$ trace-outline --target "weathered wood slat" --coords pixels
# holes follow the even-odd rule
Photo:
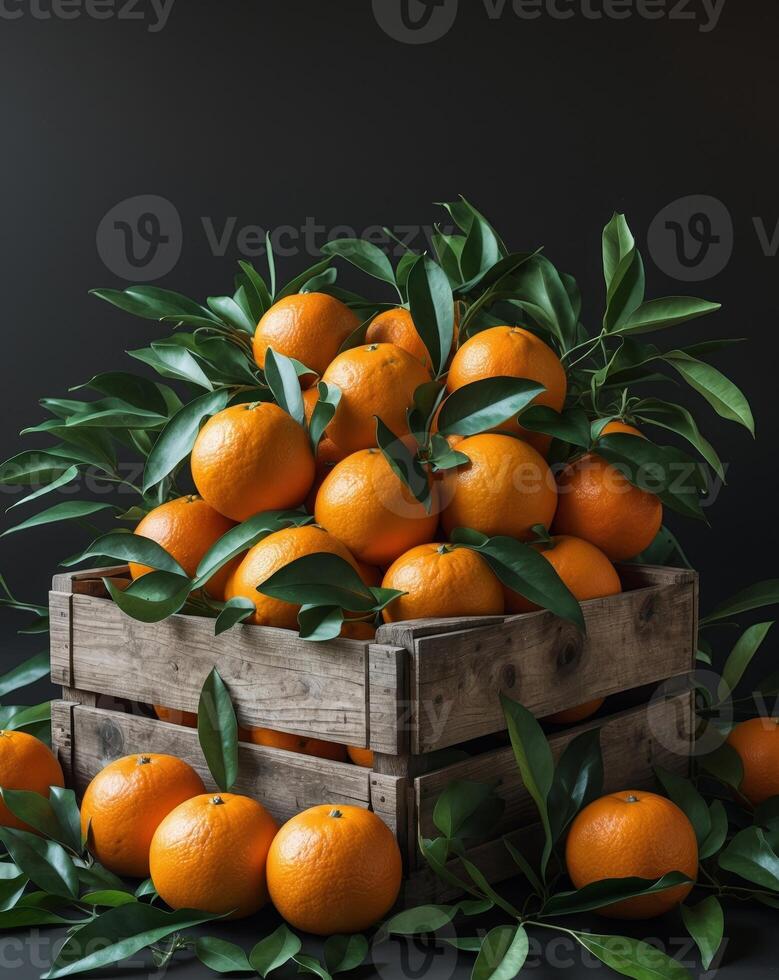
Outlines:
[[[416,702],[412,752],[423,753],[502,730],[505,726],[497,694],[501,691],[516,699],[539,717],[600,697],[642,686],[691,670],[695,649],[692,627],[695,615],[695,589],[693,580],[648,587],[616,596],[583,602],[587,631],[586,637],[572,625],[544,611],[508,618],[500,625],[415,639],[412,655],[412,699]]]
[[[111,578],[129,578],[128,566],[122,565],[94,569],[90,569],[54,574],[52,582],[52,590],[58,592],[106,597],[108,594],[102,579],[106,577]]]
[[[305,808],[322,803],[347,804],[368,808],[370,804],[369,772],[357,766],[244,743],[239,746],[239,777],[233,791],[251,796],[263,804],[281,823]],[[72,708],[73,767],[72,784],[81,794],[95,774],[116,758],[143,752],[152,752],[175,755],[192,765],[202,778],[209,792],[216,788],[209,774],[194,730],[148,718],[77,705]]]
[[[397,756],[407,751],[409,736],[409,704],[407,690],[408,652],[399,647],[371,643],[368,653],[369,746],[376,752]]]

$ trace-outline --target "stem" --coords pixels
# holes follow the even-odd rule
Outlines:
[[[605,331],[603,331],[595,338],[591,337],[563,353],[561,357],[561,361],[565,361],[570,355],[592,344],[592,349],[584,355],[576,360],[573,364],[568,365],[569,370],[582,360],[586,359],[598,345],[605,335]]]

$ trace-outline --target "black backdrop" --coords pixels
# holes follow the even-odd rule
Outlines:
[[[757,419],[758,442],[690,395],[698,421],[729,465],[729,484],[710,513],[712,527],[676,523],[693,563],[702,570],[704,605],[774,570],[776,460],[775,364],[779,350],[775,323],[776,227],[776,42],[779,12],[775,6],[698,0],[505,0],[444,0],[425,14],[417,0],[405,4],[420,29],[405,43],[400,0],[229,0],[175,0],[165,21],[150,3],[39,0],[34,4],[5,0],[0,6],[0,153],[3,413],[0,440],[3,459],[20,450],[19,429],[43,419],[35,399],[58,395],[97,372],[133,366],[123,353],[161,335],[157,326],[112,310],[86,294],[93,285],[121,287],[163,269],[157,282],[199,298],[228,291],[236,259],[252,248],[256,236],[248,226],[283,227],[281,274],[288,277],[314,260],[308,253],[336,225],[361,233],[385,224],[416,228],[415,247],[440,213],[431,202],[464,194],[487,214],[515,249],[545,244],[549,258],[581,281],[589,323],[601,309],[600,230],[614,209],[625,210],[646,259],[649,295],[687,292],[723,302],[722,312],[682,331],[682,340],[736,336],[750,339],[716,360],[749,395]],[[0,540],[0,568],[20,595],[42,598],[57,559],[78,549],[82,534],[66,524]],[[169,240],[137,276],[105,227],[152,209]],[[683,253],[701,261],[685,267],[661,233],[649,248],[646,235],[656,216],[668,206],[674,221],[701,211],[709,225],[694,224]],[[20,649],[8,620],[3,658]],[[699,249],[692,231],[720,239]]]

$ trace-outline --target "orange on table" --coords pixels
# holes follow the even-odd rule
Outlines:
[[[229,530],[235,526],[234,522],[218,512],[197,495],[188,495],[167,502],[153,509],[139,523],[134,530],[135,534],[152,540],[164,548],[179,564],[188,577],[194,578],[197,567],[208,550]],[[229,563],[213,575],[205,585],[206,591],[220,601],[224,599],[224,586],[232,570]],[[130,561],[129,566],[131,576],[134,580],[152,571],[151,567]]]
[[[604,796],[585,807],[572,822],[566,845],[566,862],[569,875],[577,889],[598,880],[613,878],[638,877],[654,881],[673,871],[679,871],[694,881],[698,873],[698,850],[695,832],[688,818],[679,807],[664,797],[640,790],[626,790]],[[597,910],[604,916],[629,919],[644,919],[661,915],[680,904],[692,889],[693,884],[685,884],[650,895],[642,896],[611,904]]]
[[[577,600],[582,601],[619,594],[622,590],[621,581],[613,564],[596,546],[583,539],[567,535],[558,535],[551,538],[551,544],[540,543],[532,545],[550,564]],[[518,593],[505,589],[506,612],[521,613],[536,611],[539,607]]]
[[[350,760],[356,765],[365,768],[372,769],[374,762],[374,754],[371,749],[351,746],[347,746],[347,752]]]
[[[341,744],[320,739],[288,733],[266,728],[256,727],[241,728],[241,739],[255,744],[284,750],[300,754],[338,761],[346,761],[347,757],[346,747]]]
[[[650,545],[662,525],[663,513],[662,504],[658,497],[631,484],[620,470],[595,454],[590,453],[567,465],[558,476],[558,507],[552,529],[555,534],[566,534],[582,538],[597,546],[611,561],[621,561],[634,557]]]
[[[192,475],[200,496],[216,510],[235,521],[244,521],[255,514],[268,510],[294,508],[302,504],[314,481],[315,461],[306,430],[277,405],[269,402],[255,402],[232,406],[218,413],[208,420],[197,437],[191,455]]]
[[[277,823],[262,805],[249,797],[228,793],[198,795],[177,807],[161,822],[152,840],[149,858],[151,878],[160,896],[172,909],[193,908],[237,919],[252,915],[267,903],[266,863],[268,852],[277,829]]]
[[[758,805],[773,796],[779,796],[779,718],[773,717],[769,718],[759,717],[742,722],[734,727],[727,738],[727,742],[740,756],[743,766],[743,778],[738,791],[753,805]]]
[[[524,378],[544,385],[546,389],[533,400],[532,404],[550,407],[559,413],[563,408],[567,392],[566,373],[558,356],[547,344],[527,329],[509,326],[495,326],[475,334],[461,346],[453,358],[447,378],[447,388],[451,392],[473,382],[487,378],[501,376]],[[497,426],[496,430],[518,435],[543,454],[547,452],[552,438],[542,433],[534,433],[523,428],[514,417]]]
[[[330,362],[335,358],[341,345],[360,324],[359,318],[343,303],[334,297],[318,292],[293,294],[276,302],[261,318],[256,328],[253,341],[254,360],[260,368],[264,368],[266,351],[269,346],[276,352],[295,359],[321,376]],[[308,380],[312,383],[316,380],[312,375]]]
[[[367,344],[378,343],[389,343],[397,345],[419,360],[430,372],[432,368],[430,355],[417,331],[409,310],[399,307],[384,311],[375,317],[366,331],[365,340]]]
[[[401,855],[394,835],[374,812],[354,806],[338,804],[315,806],[297,815],[282,826],[272,843],[267,862],[267,880],[271,899],[277,910],[292,927],[318,935],[351,934],[365,930],[380,921],[394,904],[400,889],[402,874]]]
[[[269,535],[250,549],[241,563],[227,583],[226,593],[228,599],[238,596],[243,596],[254,601],[256,611],[248,621],[259,625],[276,627],[294,630],[298,629],[297,616],[300,606],[267,596],[257,591],[257,586],[266,581],[273,573],[300,557],[322,552],[339,556],[357,569],[355,560],[345,545],[316,524],[298,527],[286,528]]]
[[[463,546],[440,543],[428,543],[413,548],[398,558],[387,570],[382,583],[383,588],[395,589],[405,593],[391,602],[382,612],[385,622],[441,617],[500,615],[504,610],[503,587],[482,557],[472,550]]]
[[[335,414],[327,430],[329,438],[343,451],[350,453],[376,445],[376,415],[380,418],[397,437],[409,436],[406,411],[413,405],[414,390],[431,379],[428,372],[416,357],[394,344],[379,343],[365,345],[345,351],[335,358],[324,373],[323,379],[326,383],[336,385],[341,391],[341,397]]]
[[[2,730],[0,734],[0,787],[9,790],[22,790],[35,793],[48,798],[51,786],[64,787],[65,783],[62,769],[56,757],[46,744],[26,732]],[[0,826],[36,833],[34,829],[14,815],[0,798]]]
[[[408,549],[433,538],[438,522],[438,484],[431,481],[432,503],[430,513],[412,494],[391,468],[383,453],[377,449],[365,449],[351,454],[334,466],[319,488],[314,510],[316,521],[346,545],[358,560],[374,565],[386,566]]]
[[[544,717],[542,721],[558,724],[572,724],[577,723],[590,717],[598,711],[604,702],[606,698],[599,698],[584,703],[572,708],[563,710]]]
[[[149,876],[149,849],[152,838],[162,820],[181,803],[204,791],[202,780],[191,766],[175,756],[148,753],[123,757],[109,764],[94,777],[85,791],[81,808],[81,824],[84,835],[89,828],[89,849],[97,860],[115,874],[144,878]]]
[[[557,492],[554,479],[545,458],[526,442],[503,434],[485,433],[466,438],[457,444],[457,451],[466,455],[471,461],[447,472],[442,482],[445,505],[442,515],[442,524],[447,534],[460,527],[473,529],[489,536],[506,535],[526,540],[532,536],[532,526],[539,525],[550,527],[557,504]]]
[[[196,713],[171,708],[161,705],[153,704],[154,711],[158,719],[169,723],[191,728],[197,728],[198,718]]]

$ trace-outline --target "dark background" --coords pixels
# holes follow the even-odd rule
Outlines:
[[[129,285],[116,271],[109,245],[96,239],[101,219],[119,203],[143,194],[169,200],[181,217],[181,258],[158,283],[198,298],[229,292],[239,250],[234,233],[223,255],[212,254],[203,219],[220,233],[228,221],[262,228],[347,225],[357,235],[374,226],[429,225],[445,216],[431,203],[464,194],[495,223],[513,249],[544,246],[560,269],[576,274],[584,293],[586,321],[593,325],[601,313],[600,230],[615,209],[625,211],[645,257],[649,297],[686,292],[723,302],[722,312],[681,330],[678,342],[731,336],[749,339],[713,359],[748,393],[757,421],[759,442],[717,416],[693,393],[682,395],[729,468],[727,485],[709,514],[712,527],[672,522],[702,578],[703,608],[752,581],[774,575],[776,470],[775,364],[779,350],[775,320],[776,258],[760,239],[755,222],[771,237],[779,214],[776,180],[777,8],[726,0],[715,28],[701,2],[668,1],[662,19],[591,17],[583,0],[571,19],[517,17],[508,1],[499,20],[489,17],[487,0],[460,0],[456,21],[442,39],[426,44],[403,44],[380,28],[367,0],[208,0],[177,0],[162,31],[149,4],[137,7],[147,19],[39,18],[27,8],[19,19],[0,18],[0,153],[3,412],[0,453],[5,458],[37,444],[17,431],[45,418],[35,401],[42,396],[67,397],[67,388],[103,371],[135,368],[122,352],[164,335],[157,325],[125,315],[86,295],[89,287]],[[707,195],[722,203],[709,212],[729,261],[698,283],[677,280],[668,251],[647,249],[647,232],[658,211],[689,195]],[[58,559],[77,550],[85,539],[76,527],[55,525],[0,541],[0,568],[18,595],[41,602]],[[299,254],[279,259],[282,280],[315,261],[299,244]],[[6,617],[2,657],[9,665],[23,648]],[[34,512],[34,505],[9,514],[5,527]],[[346,275],[345,284],[370,289],[370,282]]]

